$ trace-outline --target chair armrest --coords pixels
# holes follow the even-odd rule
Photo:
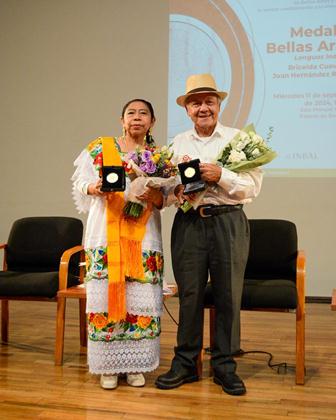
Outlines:
[[[3,271],[6,271],[7,269],[7,261],[6,263],[7,257],[6,259],[7,255],[6,251],[7,249],[7,243],[0,243],[0,249],[4,249],[3,266]]]
[[[306,266],[306,258],[305,253],[303,250],[299,250],[298,253],[297,257],[296,274],[296,285],[297,289],[298,301],[297,310],[299,314],[304,314],[305,312],[305,288]]]
[[[59,271],[59,290],[62,290],[67,288],[68,278],[68,274],[70,258],[75,254],[79,252],[81,253],[80,258],[81,262],[85,261],[85,257],[84,248],[82,245],[77,245],[77,246],[70,248],[65,251],[64,252],[61,257]],[[84,272],[84,267],[80,265],[80,282],[82,283],[83,282]]]

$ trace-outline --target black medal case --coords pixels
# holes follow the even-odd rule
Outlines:
[[[102,184],[101,191],[105,192],[109,192],[124,191],[126,184],[126,179],[125,170],[123,166],[102,166]]]
[[[206,185],[204,181],[201,178],[200,167],[199,169],[200,159],[194,159],[187,162],[183,162],[177,165],[180,171],[181,181],[184,186],[185,184],[184,194],[190,194],[198,192],[204,190]]]

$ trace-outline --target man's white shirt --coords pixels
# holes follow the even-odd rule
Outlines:
[[[228,204],[232,205],[249,203],[259,194],[263,177],[263,172],[259,167],[245,172],[236,173],[223,167],[221,177],[217,184],[208,188],[200,204],[213,204],[217,205]],[[202,163],[215,163],[224,148],[240,130],[224,126],[218,122],[215,129],[210,137],[200,137],[194,128],[178,135],[173,139],[172,149],[174,152],[173,160],[176,164],[186,160],[199,158]]]

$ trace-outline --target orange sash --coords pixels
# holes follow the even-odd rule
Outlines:
[[[118,322],[126,318],[125,276],[135,278],[139,280],[144,280],[144,270],[142,260],[142,242],[146,229],[146,224],[152,211],[147,207],[139,219],[125,218],[123,210],[125,204],[123,192],[106,193],[107,247],[108,281],[108,310],[109,320],[113,322]],[[122,165],[121,159],[112,137],[102,137],[103,161],[105,166]]]

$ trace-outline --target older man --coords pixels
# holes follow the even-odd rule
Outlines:
[[[241,300],[244,272],[249,250],[249,225],[243,209],[243,204],[251,202],[259,193],[262,181],[262,171],[258,168],[242,173],[235,173],[214,163],[226,144],[238,133],[237,129],[223,126],[218,120],[221,102],[227,96],[226,92],[218,91],[213,77],[209,74],[199,74],[188,77],[186,85],[186,94],[177,98],[177,104],[185,108],[188,115],[194,124],[194,128],[176,136],[173,143],[174,156],[179,162],[197,158],[201,160],[200,167],[201,176],[208,186],[197,210],[192,209],[185,213],[179,209],[176,214],[172,230],[171,245],[174,275],[178,286],[180,306],[177,342],[171,368],[168,372],[159,376],[156,381],[157,387],[163,389],[175,388],[185,383],[197,381],[196,361],[202,345],[204,291],[210,274],[216,311],[215,332],[215,343],[211,356],[211,363],[214,374],[214,382],[222,387],[224,391],[232,395],[240,395],[246,392],[245,384],[236,373],[236,363],[232,356],[235,338],[239,333]],[[184,195],[184,185],[178,185],[174,192],[177,200],[181,203],[185,200],[190,200],[190,195]]]

